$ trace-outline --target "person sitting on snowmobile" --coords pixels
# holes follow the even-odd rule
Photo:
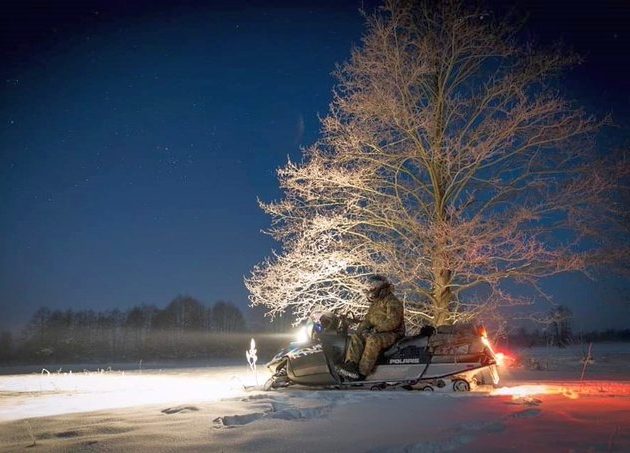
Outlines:
[[[359,325],[356,332],[351,337],[346,353],[344,364],[338,367],[337,372],[347,380],[362,380],[371,373],[380,353],[390,347],[405,335],[404,310],[402,302],[392,293],[392,286],[384,276],[374,275],[368,279],[366,293],[370,306],[364,320]]]

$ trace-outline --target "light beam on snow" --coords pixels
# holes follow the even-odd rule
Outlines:
[[[62,373],[48,373],[24,375],[0,376],[0,391],[13,403],[0,406],[0,420],[11,420],[23,418],[113,409],[146,405],[166,404],[203,403],[241,396],[245,394],[245,387],[254,387],[256,378],[247,372],[245,368],[232,366],[171,371],[110,371],[100,370],[96,372],[91,371]]]

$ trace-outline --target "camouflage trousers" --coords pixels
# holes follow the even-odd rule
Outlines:
[[[350,335],[350,340],[346,354],[345,361],[358,365],[359,371],[363,376],[369,375],[372,371],[380,353],[393,345],[402,335],[392,332],[376,333],[361,332]]]

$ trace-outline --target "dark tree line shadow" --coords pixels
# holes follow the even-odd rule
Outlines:
[[[189,296],[178,296],[164,308],[144,304],[135,306],[127,310],[51,310],[46,307],[39,308],[31,317],[25,328],[19,333],[4,332],[0,333],[0,363],[71,363],[109,361],[174,360],[240,357],[248,345],[251,331],[241,310],[230,302],[220,301],[207,305]],[[265,328],[266,324],[253,322],[258,329]],[[277,346],[276,341],[265,349],[271,350]]]

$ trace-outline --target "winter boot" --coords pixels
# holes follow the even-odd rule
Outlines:
[[[344,381],[356,381],[361,379],[361,376],[359,372],[358,367],[355,363],[351,362],[346,362],[336,367],[337,374],[342,377]]]

